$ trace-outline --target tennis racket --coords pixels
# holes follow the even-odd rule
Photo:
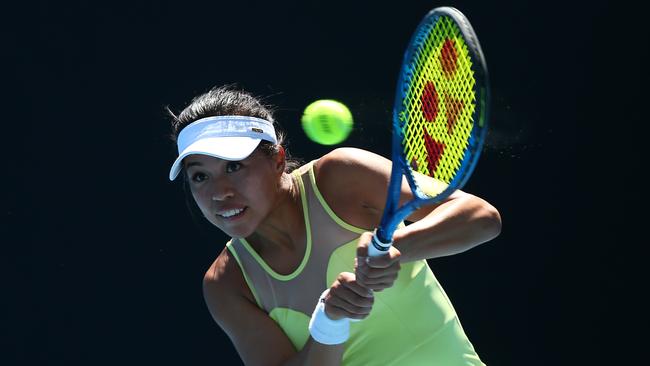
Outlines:
[[[414,211],[422,206],[441,202],[467,182],[479,158],[487,130],[489,97],[488,73],[484,57],[476,35],[468,20],[459,10],[449,7],[438,7],[429,12],[420,23],[414,33],[406,50],[398,79],[393,115],[392,168],[386,204],[380,223],[369,247],[369,255],[376,256],[386,254],[392,244],[393,233],[399,224]],[[439,193],[425,193],[418,186],[416,178],[418,172],[446,183],[446,187]],[[403,178],[404,176],[412,191],[413,199],[398,208]]]

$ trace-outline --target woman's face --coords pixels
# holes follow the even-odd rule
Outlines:
[[[279,195],[279,184],[283,169],[277,158],[271,158],[264,154],[256,151],[247,158],[241,161],[229,161],[205,155],[189,155],[184,160],[184,165],[193,197],[201,211],[207,220],[231,237],[242,238],[251,235],[270,213]]]

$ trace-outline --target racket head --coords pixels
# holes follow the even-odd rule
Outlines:
[[[422,205],[438,203],[465,184],[473,171],[481,152],[488,126],[489,86],[486,62],[476,34],[468,20],[459,10],[449,7],[440,7],[432,10],[424,17],[413,34],[405,53],[398,79],[393,114],[393,141],[392,152],[393,168],[387,204],[378,233],[382,240],[391,239],[394,228],[413,211]],[[425,193],[418,187],[415,172],[432,177],[445,183],[447,187],[440,193]],[[415,198],[400,208],[396,207],[401,191],[401,173],[406,177]]]

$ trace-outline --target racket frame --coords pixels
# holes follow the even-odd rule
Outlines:
[[[487,132],[488,112],[490,96],[488,74],[484,56],[476,35],[471,25],[465,16],[457,9],[450,7],[440,7],[432,10],[423,18],[412,35],[403,59],[398,78],[393,111],[392,154],[392,167],[385,208],[380,223],[373,236],[372,244],[369,248],[369,254],[373,256],[385,254],[390,248],[395,230],[411,213],[423,206],[440,203],[450,196],[454,191],[463,187],[471,175],[478,161]],[[402,144],[403,139],[400,115],[407,90],[404,84],[405,78],[412,70],[411,62],[417,55],[418,46],[426,37],[431,28],[430,23],[438,21],[441,16],[451,17],[457,25],[470,51],[471,59],[477,66],[473,68],[476,88],[476,98],[478,105],[474,112],[474,123],[480,126],[479,131],[475,126],[468,141],[469,145],[461,164],[460,171],[443,191],[434,196],[427,195],[419,187],[414,177],[413,170],[404,157]],[[401,195],[402,177],[405,177],[413,195],[413,199],[398,208]]]

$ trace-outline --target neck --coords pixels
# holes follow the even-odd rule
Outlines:
[[[272,250],[276,252],[285,250],[294,251],[302,249],[305,245],[305,227],[303,224],[303,212],[300,194],[299,184],[293,176],[284,172],[278,185],[279,195],[270,213],[247,240],[260,254],[265,251]]]

